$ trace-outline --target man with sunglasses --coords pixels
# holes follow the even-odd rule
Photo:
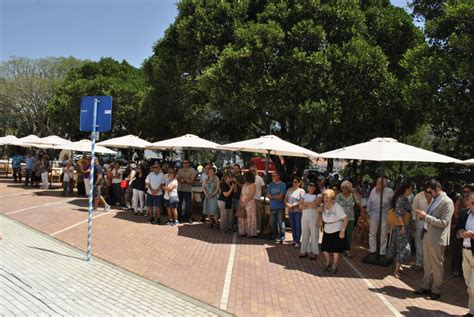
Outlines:
[[[449,244],[451,221],[454,210],[454,203],[442,189],[440,182],[434,179],[430,179],[425,186],[425,191],[432,196],[432,200],[426,211],[422,210],[416,210],[417,217],[425,221],[422,233],[423,239],[423,258],[424,275],[422,288],[415,291],[414,294],[419,295],[430,295],[430,300],[436,300],[440,298],[440,289],[443,281],[444,271],[444,253],[445,249]]]
[[[422,233],[424,226],[424,222],[421,218],[417,217],[416,212],[412,213],[412,218],[414,221],[416,229],[415,237],[416,256],[415,271],[419,271],[423,270],[423,242],[421,238]],[[418,193],[414,198],[412,205],[412,210],[420,210],[427,211],[428,207],[432,200],[432,196],[424,190]],[[425,181],[424,186],[427,185]]]
[[[456,237],[462,241],[463,257],[462,267],[465,280],[468,289],[467,290],[469,297],[469,313],[463,316],[474,316],[474,192],[470,192],[467,197],[467,207],[460,212],[460,216],[456,228]]]

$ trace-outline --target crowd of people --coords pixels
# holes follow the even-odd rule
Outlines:
[[[440,298],[440,288],[443,282],[445,249],[449,246],[451,257],[451,268],[454,276],[464,275],[470,298],[470,313],[474,313],[474,243],[474,188],[469,185],[463,185],[461,195],[457,194],[449,182],[444,186],[436,179],[428,179],[419,187],[405,178],[389,187],[388,180],[380,177],[375,180],[373,187],[359,178],[341,180],[323,175],[306,175],[302,178],[292,174],[287,184],[278,171],[271,173],[271,181],[266,182],[259,174],[256,166],[250,165],[244,173],[239,164],[227,164],[221,172],[211,163],[204,166],[200,175],[200,185],[203,199],[199,219],[207,222],[209,228],[219,229],[224,233],[235,232],[242,237],[255,238],[264,233],[270,234],[274,243],[281,244],[286,242],[286,214],[288,216],[292,237],[291,245],[299,249],[299,257],[315,260],[322,252],[326,271],[333,274],[337,272],[340,254],[352,257],[351,250],[354,228],[367,224],[369,252],[379,254],[394,261],[393,277],[399,278],[412,253],[416,254],[415,271],[424,271],[423,285],[414,294],[427,295],[432,299]],[[168,224],[174,226],[184,222],[193,223],[193,192],[195,188],[197,172],[188,160],[184,160],[179,168],[167,163],[155,163],[149,166],[146,161],[130,163],[124,168],[118,160],[103,169],[97,158],[94,163],[94,205],[96,209],[102,204],[106,212],[113,204],[132,210],[134,214],[146,216],[150,224],[161,224],[162,212],[167,214]],[[63,195],[73,195],[75,182],[78,196],[85,197],[89,194],[91,167],[90,157],[85,156],[74,163],[66,157],[62,162],[62,173]],[[25,160],[25,184],[35,186],[42,182],[42,188],[48,188],[49,159],[47,155],[35,156],[28,154]],[[21,181],[22,175],[20,158],[14,156],[12,161],[14,182]],[[269,213],[265,212],[264,204],[269,205]],[[376,245],[380,235],[380,247]]]

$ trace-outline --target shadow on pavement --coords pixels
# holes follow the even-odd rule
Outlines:
[[[233,233],[224,233],[217,229],[213,229],[209,228],[207,223],[196,223],[192,224],[184,224],[178,227],[178,236],[194,239],[214,244],[232,244],[232,239]],[[258,244],[260,245],[265,243],[265,240],[257,239],[237,238],[237,244]]]
[[[136,215],[131,211],[121,210],[123,211],[118,211],[114,217],[114,218],[118,218],[118,219],[130,221],[138,223],[148,223],[148,221],[150,217],[148,216],[146,217],[142,215]],[[113,210],[116,207],[112,207]],[[88,204],[85,205],[88,206]]]
[[[43,190],[36,192],[35,191],[35,195],[39,196],[43,196],[60,197],[68,197],[66,196],[62,196],[60,191],[52,189],[47,189],[49,190]]]
[[[438,317],[451,316],[451,315],[442,311],[438,310],[430,310],[418,307],[413,306],[412,306],[405,307],[409,310],[400,312],[402,314],[400,315],[409,316],[434,316]]]
[[[76,259],[83,260],[84,260],[84,258],[75,256],[73,256],[65,254],[55,251],[43,248],[31,246],[26,246],[29,248],[47,252],[62,256]]]
[[[401,299],[414,298],[418,298],[418,296],[414,294],[412,290],[404,289],[393,286],[385,286],[382,288],[369,288],[370,291],[382,294]],[[408,284],[406,280],[401,280],[407,284]]]

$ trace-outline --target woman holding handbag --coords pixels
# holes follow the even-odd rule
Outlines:
[[[112,174],[112,186],[114,198],[114,202],[116,206],[121,205],[122,199],[122,193],[121,189],[122,179],[122,173],[121,166],[119,161],[115,161],[113,165]]]
[[[404,219],[404,215],[406,212],[411,213],[412,207],[408,199],[413,190],[413,184],[405,180],[396,191],[392,200],[392,207],[398,219],[398,224],[393,226],[390,244],[387,252],[386,257],[390,259],[394,259],[395,263],[394,275],[398,280],[400,277],[400,270],[401,264],[407,262],[411,254],[410,242],[412,222],[412,217],[405,217],[405,219],[408,219],[408,223],[405,223]]]
[[[335,193],[332,189],[328,189],[323,192],[323,196],[322,219],[324,223],[324,233],[322,243],[322,249],[325,260],[326,261],[324,270],[333,274],[337,273],[337,267],[339,259],[339,254],[347,250],[348,246],[347,240],[345,234],[346,228],[348,224],[348,218],[342,207],[335,200],[336,198]]]

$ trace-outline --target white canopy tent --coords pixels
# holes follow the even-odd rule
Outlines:
[[[269,155],[301,157],[306,157],[314,160],[321,155],[317,153],[284,140],[274,135],[266,135],[258,138],[226,144],[219,147],[223,150],[241,151],[245,152],[260,153],[266,154],[265,169],[265,175],[268,175],[268,169]]]
[[[166,150],[187,149],[191,150],[191,149],[220,150],[220,145],[211,141],[203,139],[198,136],[191,134],[187,134],[180,137],[173,138],[161,141],[156,142],[151,144],[146,147],[147,149],[158,150]]]
[[[11,145],[18,142],[18,138],[16,136],[12,135],[6,135],[8,136],[0,137],[0,145]]]
[[[384,177],[384,161],[401,161],[424,162],[449,163],[456,163],[461,162],[454,158],[419,148],[399,142],[395,139],[391,138],[375,138],[369,141],[327,152],[321,154],[321,157],[326,158],[353,160],[365,160],[381,162],[382,167],[380,176]],[[378,231],[379,235],[377,242],[377,252],[376,256],[369,255],[362,260],[366,263],[387,266],[391,263],[386,258],[379,255],[380,251],[380,239],[382,219],[382,211],[383,189],[380,194],[380,214]]]
[[[69,150],[73,151],[82,152],[91,152],[91,147],[92,143],[90,140],[84,139],[79,141],[61,145],[56,146],[57,149]],[[95,146],[95,151],[96,153],[109,154],[115,154],[118,152],[109,149],[105,147],[98,145]]]
[[[386,161],[400,161],[423,162],[450,163],[459,163],[460,160],[444,155],[399,142],[395,139],[391,138],[375,138],[367,142],[361,143],[327,152],[321,154],[322,157],[327,158],[364,160],[377,161],[381,162]]]
[[[32,147],[44,149],[50,148],[46,145],[38,143],[42,140],[37,136],[32,134],[27,136],[17,139],[18,140],[9,144],[22,147],[32,148]]]
[[[128,135],[124,136],[118,137],[103,141],[97,143],[97,145],[109,147],[114,148],[139,148],[143,149],[150,145],[151,145],[151,143],[145,140],[133,135]]]
[[[35,144],[42,146],[47,146],[50,148],[55,148],[59,145],[63,145],[71,143],[71,141],[67,140],[55,135],[50,135],[50,136],[42,138],[34,143]]]
[[[321,155],[315,152],[291,143],[280,138],[274,135],[267,135],[258,138],[222,145],[220,148],[224,150],[241,151],[246,152],[261,153],[269,155],[300,157],[307,157],[311,159],[315,159]]]

